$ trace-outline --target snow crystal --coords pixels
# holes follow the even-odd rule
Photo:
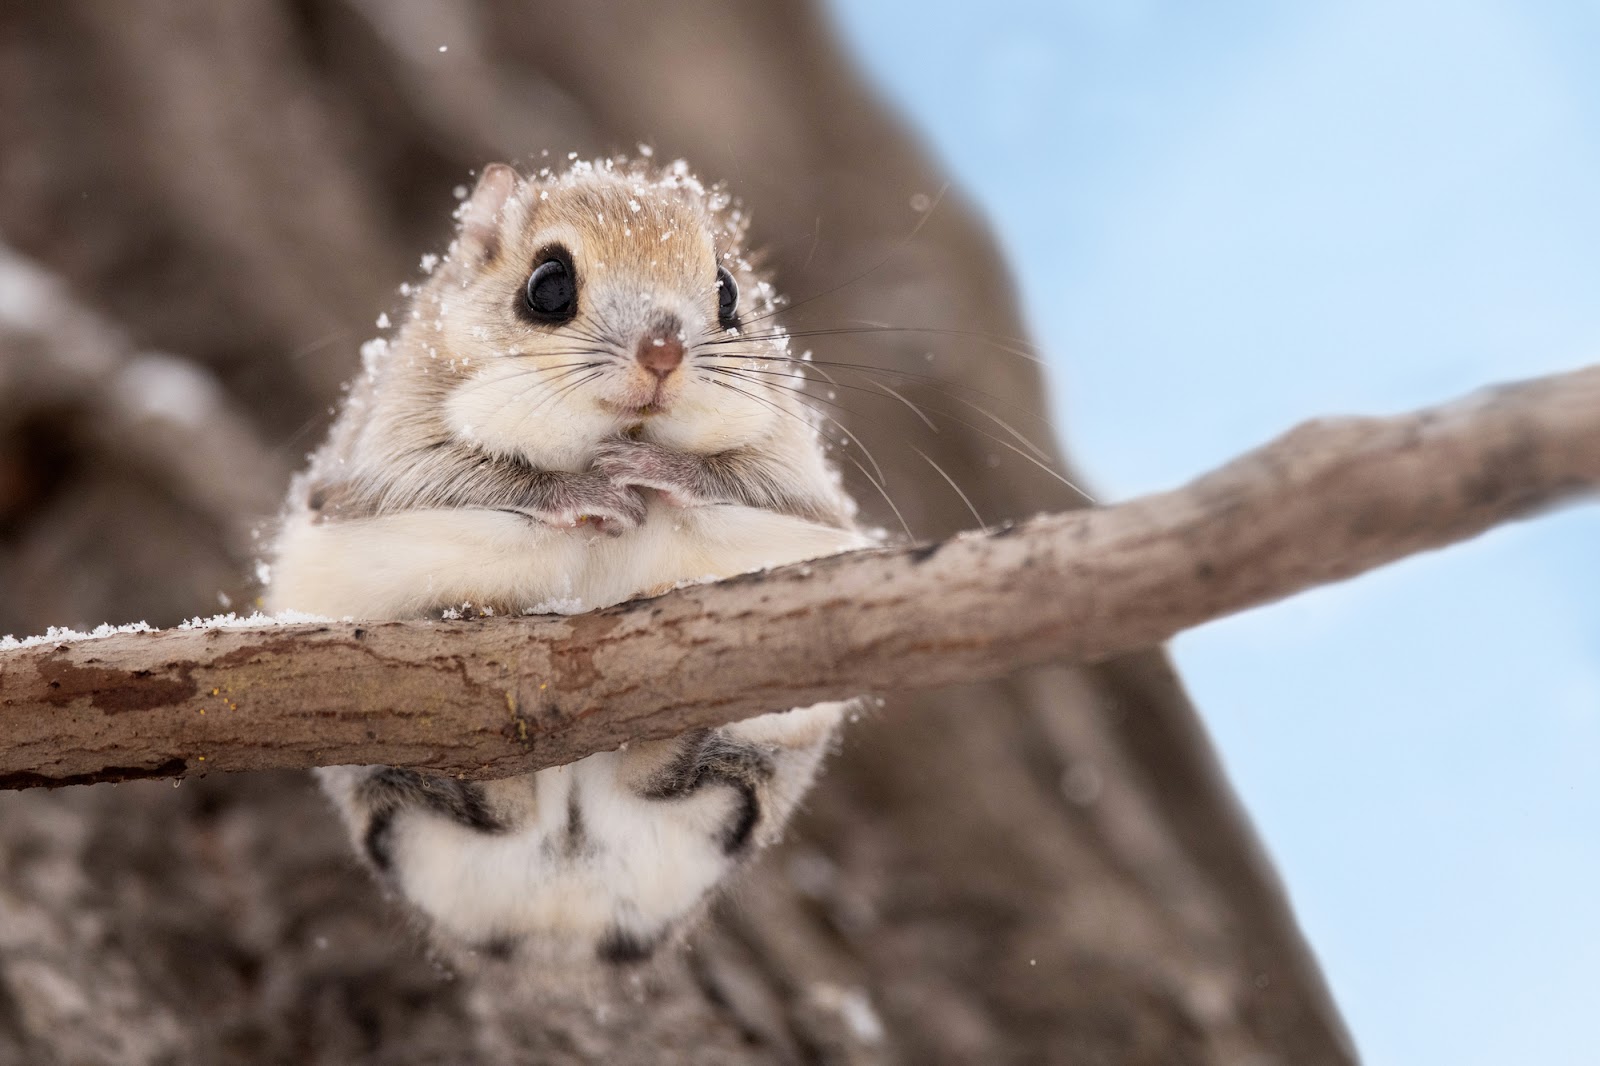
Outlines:
[[[548,614],[563,615],[574,615],[584,613],[590,609],[581,599],[573,597],[547,600],[526,608],[521,612],[525,615],[544,615]]]
[[[380,314],[376,320],[375,325],[380,329],[387,329],[391,327],[391,322],[386,312]]]
[[[359,350],[363,368],[369,376],[376,374],[378,367],[389,351],[388,341],[384,338],[373,338],[363,343]]]
[[[422,255],[419,262],[419,266],[422,272],[426,274],[431,274],[437,266],[440,260],[438,255],[431,253],[427,253]]]
[[[0,651],[8,651],[42,645],[73,642],[102,638],[123,633],[144,633],[157,631],[145,622],[141,622],[116,626],[101,624],[91,631],[85,632],[66,627],[49,627],[44,635],[20,638],[10,635],[0,636]]]
[[[328,623],[342,620],[326,616],[290,610],[285,610],[269,614],[254,612],[242,616],[233,612],[202,618],[197,616],[180,623],[178,630],[202,630],[262,627],[311,623]]]

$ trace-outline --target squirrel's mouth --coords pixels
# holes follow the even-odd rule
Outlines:
[[[649,384],[640,383],[641,387],[637,388],[629,398],[623,401],[604,399],[598,401],[599,405],[613,413],[629,417],[643,418],[665,413],[671,405],[668,386],[668,379],[659,379]]]
[[[638,404],[599,400],[599,406],[611,413],[629,418],[645,419],[651,416],[665,413],[669,407],[669,403],[653,398],[646,402]]]

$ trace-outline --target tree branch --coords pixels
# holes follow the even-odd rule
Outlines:
[[[230,770],[377,762],[473,776],[501,776],[559,764],[623,744],[823,700],[984,680],[1049,661],[1094,661],[1161,641],[1187,628],[1461,539],[1600,486],[1600,370],[1599,366],[1488,391],[1450,405],[1394,418],[1316,420],[1180,489],[1101,509],[1051,516],[924,546],[868,550],[699,586],[574,617],[283,625],[246,629],[177,630],[26,647],[0,654],[0,786],[15,788]]]
[[[213,519],[241,556],[250,552],[249,528],[256,517],[275,507],[289,472],[281,456],[266,448],[205,366],[169,354],[137,350],[121,330],[75,298],[62,280],[0,242],[0,431],[11,429],[28,417],[50,411],[53,425],[63,422],[62,412],[82,413],[68,424],[85,446],[141,470],[181,501]]]

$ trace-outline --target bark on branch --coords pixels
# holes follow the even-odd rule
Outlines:
[[[1600,486],[1600,370],[1599,366],[1494,389],[1446,406],[1397,417],[1316,420],[1180,489],[1101,509],[1051,516],[924,546],[870,550],[704,585],[575,617],[468,621],[314,624],[133,634],[0,652],[0,786],[12,788],[232,770],[379,762],[471,776],[500,776],[561,764],[617,745],[822,700],[991,679],[1045,661],[1093,661],[1163,640],[1195,625],[1458,540]]]

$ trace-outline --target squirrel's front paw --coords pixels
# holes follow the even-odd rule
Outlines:
[[[561,487],[539,503],[514,506],[511,510],[552,527],[596,532],[614,536],[637,527],[647,514],[644,496],[637,489],[594,473],[572,475],[564,479]]]
[[[657,444],[614,438],[601,443],[592,467],[594,472],[617,485],[635,489],[648,489],[659,493],[665,501],[674,506],[685,507],[724,501],[716,494],[703,457],[673,450]]]

